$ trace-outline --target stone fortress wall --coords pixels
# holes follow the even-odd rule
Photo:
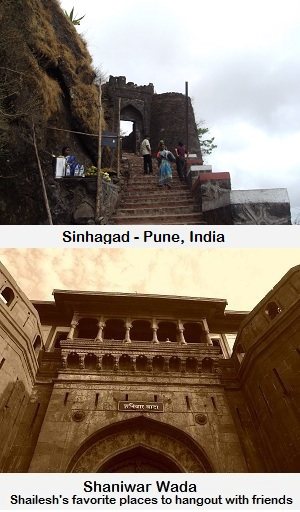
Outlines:
[[[300,267],[298,266],[289,271],[283,278],[254,309],[241,324],[232,357],[236,360],[238,368],[238,377],[244,400],[247,404],[248,412],[242,422],[245,430],[251,421],[258,434],[258,448],[264,452],[267,471],[278,471],[288,472],[293,468],[299,472],[300,466],[300,436],[299,432],[300,376],[299,366],[300,348],[299,340],[300,320],[299,314],[300,282]]]
[[[186,98],[184,94],[177,93],[173,92],[160,94],[155,93],[153,84],[138,86],[132,82],[126,82],[126,77],[121,76],[117,77],[110,76],[109,80],[103,87],[103,95],[105,107],[106,121],[110,130],[114,132],[118,131],[119,107],[118,105],[120,97],[120,119],[126,121],[132,121],[134,124],[134,140],[131,141],[132,145],[131,149],[138,153],[140,144],[145,135],[149,135],[153,152],[155,154],[160,140],[163,139],[170,150],[174,151],[175,146],[181,141],[185,144],[186,124],[185,118],[186,114]],[[201,151],[197,133],[197,129],[193,109],[190,98],[188,98],[188,113],[189,147],[190,152],[197,153],[201,159]],[[123,141],[123,146],[127,144]]]
[[[38,313],[1,263],[0,265],[0,370],[1,374],[0,385],[1,400],[0,405],[2,413],[0,432],[0,465],[1,471],[7,471],[20,451],[26,449],[23,438],[22,448],[17,448],[16,443],[20,426],[25,423],[33,428],[36,417],[39,411],[32,395],[39,365],[38,361],[39,353],[43,346],[41,327]],[[25,444],[31,444],[27,440]]]
[[[156,95],[153,84],[139,86],[131,82],[127,82],[124,76],[116,77],[110,76],[109,81],[103,85],[103,96],[105,107],[106,122],[109,130],[117,133],[119,125],[119,119],[133,122],[133,131],[130,136],[123,138],[123,150],[139,153],[140,143],[145,135],[150,135],[150,141],[154,157],[160,140],[164,140],[169,150],[174,151],[179,141],[188,146],[188,151],[191,157],[187,162],[187,182],[192,192],[195,202],[201,209],[205,221],[209,224],[261,224],[280,225],[291,224],[291,217],[289,197],[286,189],[269,189],[231,190],[230,172],[217,170],[213,172],[211,165],[203,165],[203,161],[193,107],[190,99],[183,94],[171,92]],[[188,144],[186,138],[187,133],[186,124],[186,112],[188,112]]]

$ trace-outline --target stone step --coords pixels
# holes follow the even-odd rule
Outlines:
[[[166,199],[159,196],[157,198],[149,197],[142,198],[138,197],[129,199],[128,197],[125,199],[120,201],[119,206],[121,208],[132,208],[157,207],[173,206],[176,207],[192,207],[197,206],[191,198],[182,199],[181,195],[177,198],[173,198],[173,196],[169,197]]]
[[[187,189],[181,189],[178,187],[167,188],[153,187],[144,187],[142,188],[128,189],[124,191],[126,195],[137,196],[139,197],[143,195],[146,196],[154,195],[162,197],[166,199],[167,197],[183,195],[184,197],[188,196],[192,200],[192,196]]]
[[[143,162],[142,158],[132,154],[126,154],[127,159],[130,169],[130,177],[127,185],[124,191],[117,210],[111,220],[112,224],[150,225],[169,224],[193,225],[206,224],[203,219],[199,206],[196,205],[190,191],[185,182],[181,182],[178,176],[175,166],[173,166],[173,175],[170,189],[158,186],[158,170],[155,158],[153,161],[153,174],[147,175],[143,175]]]
[[[119,216],[127,216],[148,215],[152,215],[158,216],[178,214],[178,215],[183,214],[192,214],[196,212],[200,213],[199,209],[196,205],[182,206],[171,206],[167,205],[159,207],[154,204],[149,207],[126,208],[122,207],[119,208],[117,214]]]
[[[159,185],[159,183],[157,179],[153,180],[129,180],[128,182],[128,186],[131,187],[143,188],[144,187],[154,187]],[[174,187],[174,186],[188,189],[187,185],[185,183],[181,182],[178,180],[172,180],[170,184],[170,185]],[[163,188],[165,187],[160,187]]]
[[[138,169],[135,168],[131,166],[130,173],[130,177],[134,176],[135,178],[148,179],[158,178],[159,174],[159,173],[158,169],[154,169],[152,173],[148,174],[145,174]],[[172,178],[175,179],[179,179],[179,176],[176,170],[173,169],[172,174]]]
[[[111,224],[124,225],[158,225],[162,224],[177,225],[201,225],[207,223],[202,219],[201,214],[182,214],[180,215],[147,216],[137,215],[139,216],[120,217],[116,214],[111,220]]]
[[[139,200],[144,201],[159,201],[160,199],[163,201],[189,201],[194,202],[194,200],[189,192],[177,190],[163,190],[165,191],[157,190],[153,190],[150,195],[147,191],[141,190],[143,191],[135,191],[125,192],[123,196],[126,200],[131,201],[135,201]]]

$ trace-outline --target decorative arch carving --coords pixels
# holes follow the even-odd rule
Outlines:
[[[98,472],[103,473],[107,472],[112,473],[125,473],[129,472],[140,473],[176,473],[181,472],[176,462],[172,460],[164,454],[149,449],[143,446],[139,446],[120,453],[110,459],[100,467]]]
[[[109,461],[114,459],[123,453],[130,452],[140,447],[144,450],[150,451],[159,457],[163,457],[177,465],[179,472],[213,472],[213,468],[204,450],[187,434],[175,427],[143,416],[140,416],[133,419],[117,422],[100,430],[85,441],[72,458],[67,468],[67,472],[98,472],[109,465]]]

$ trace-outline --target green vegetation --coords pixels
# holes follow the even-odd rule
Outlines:
[[[93,166],[91,166],[87,168],[85,172],[85,176],[96,176],[98,175],[98,171],[97,167]],[[105,168],[101,169],[101,175],[103,180],[108,182],[112,181],[111,180],[109,173],[109,169],[108,168]]]
[[[203,157],[208,156],[206,155],[211,155],[212,151],[217,148],[217,144],[214,144],[215,137],[207,138],[206,137],[209,132],[209,128],[200,126],[203,123],[197,123],[197,131],[199,139],[201,150]]]
[[[74,6],[72,9],[69,14],[65,9],[64,12],[66,16],[71,22],[74,26],[80,25],[81,20],[86,16],[84,15],[79,18],[76,18],[76,15],[74,15]]]

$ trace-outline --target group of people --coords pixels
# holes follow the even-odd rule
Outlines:
[[[163,140],[162,139],[159,143],[157,154],[156,156],[159,168],[159,174],[158,187],[166,186],[167,188],[171,188],[172,172],[171,162],[176,162],[176,168],[180,181],[185,181],[186,155],[186,150],[183,143],[179,142],[175,149],[175,157],[172,152],[168,150]],[[153,174],[151,149],[150,140],[147,134],[141,144],[141,152],[144,162],[144,174]]]

